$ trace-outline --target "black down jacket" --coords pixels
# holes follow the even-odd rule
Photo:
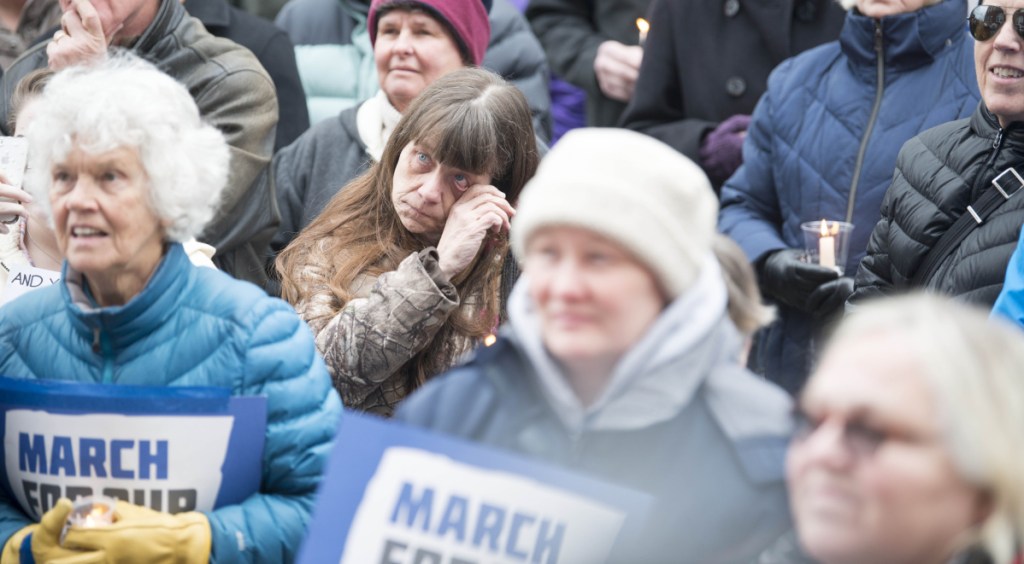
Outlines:
[[[860,264],[856,277],[856,289],[849,301],[853,306],[871,297],[912,289],[914,276],[929,252],[954,222],[987,190],[995,190],[991,180],[1012,166],[1024,177],[1024,123],[1013,122],[1004,130],[982,101],[972,117],[941,125],[926,131],[908,141],[900,150],[893,181],[882,202],[881,217],[870,238],[867,254]],[[958,297],[966,301],[992,306],[1000,292],[1009,259],[1015,248],[1024,218],[1024,196],[1023,192],[1012,195],[982,224],[976,227],[921,285],[929,290]],[[1016,189],[1019,184],[1010,173],[999,182],[1008,192]]]

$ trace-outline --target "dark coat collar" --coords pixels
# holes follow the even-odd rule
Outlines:
[[[958,0],[944,0],[937,4],[925,7],[914,12],[875,19],[862,15],[854,9],[848,13],[839,39],[843,51],[853,64],[874,66],[876,62],[875,43],[876,23],[881,25],[886,68],[897,71],[913,69],[929,64],[942,52],[950,47],[953,42],[966,40],[965,24],[963,3]]]

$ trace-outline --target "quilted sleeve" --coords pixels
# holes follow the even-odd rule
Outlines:
[[[244,395],[261,395],[267,398],[267,426],[260,491],[240,504],[222,508],[209,514],[212,536],[211,562],[293,562],[308,526],[316,489],[325,466],[342,411],[339,398],[332,388],[326,368],[317,353],[309,329],[283,301],[267,298],[252,311],[246,354]]]
[[[859,266],[855,278],[855,289],[847,301],[848,310],[863,302],[863,300],[886,295],[892,292],[894,287],[892,277],[892,267],[890,257],[890,234],[893,221],[893,205],[894,191],[898,188],[897,184],[900,180],[899,165],[898,160],[896,175],[893,183],[887,191],[881,207],[881,217],[871,233],[866,253]]]
[[[789,247],[782,239],[780,229],[783,221],[779,203],[779,191],[772,165],[775,158],[772,136],[776,126],[772,103],[774,94],[778,96],[778,88],[772,88],[776,80],[770,80],[768,89],[756,106],[743,148],[743,164],[723,186],[721,194],[721,208],[719,218],[719,229],[739,244],[751,262],[755,262],[770,252]]]

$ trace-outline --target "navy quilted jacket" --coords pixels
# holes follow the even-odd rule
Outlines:
[[[240,504],[221,508],[208,514],[212,532],[211,562],[290,562],[294,557],[309,520],[312,501],[342,411],[322,360],[317,356],[311,332],[286,302],[268,297],[262,290],[215,270],[193,267],[178,243],[173,245],[142,292],[123,306],[85,311],[73,302],[66,281],[28,294],[0,309],[0,375],[24,378],[48,378],[133,385],[212,386],[227,388],[235,395],[258,395],[267,397],[267,426],[260,491]],[[0,492],[0,539],[4,540],[29,522],[27,518]],[[102,345],[96,353],[92,344],[97,335]]]
[[[753,263],[775,250],[804,247],[800,223],[819,219],[846,220],[855,224],[845,275],[852,276],[865,252],[870,233],[880,217],[881,201],[892,179],[897,153],[905,141],[933,126],[970,115],[979,101],[973,62],[973,42],[966,31],[963,2],[948,0],[918,11],[877,20],[849,12],[839,39],[783,62],[770,76],[767,92],[758,103],[744,148],[744,163],[723,187],[719,228],[739,243]],[[810,317],[790,308],[780,308],[780,319],[763,333],[759,341],[759,368],[769,378],[795,393],[805,378],[813,349],[814,327]]]

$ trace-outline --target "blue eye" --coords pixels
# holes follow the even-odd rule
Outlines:
[[[468,177],[464,174],[457,173],[453,176],[456,186],[462,190],[468,189],[470,183]]]
[[[416,163],[420,165],[426,166],[430,165],[431,161],[431,157],[425,153],[417,151],[415,154]]]

